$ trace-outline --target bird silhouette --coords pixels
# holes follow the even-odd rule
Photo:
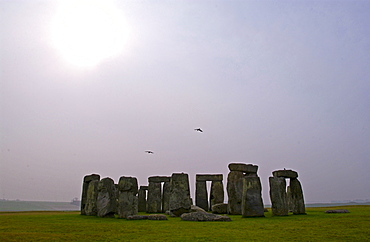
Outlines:
[[[197,128],[193,130],[200,132],[202,132],[204,131],[200,128]]]
[[[154,152],[149,150],[144,151],[149,154],[154,154]]]

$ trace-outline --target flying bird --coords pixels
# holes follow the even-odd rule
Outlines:
[[[204,131],[200,128],[197,128],[193,130],[200,132],[202,132]]]
[[[154,152],[149,150],[144,151],[149,154],[154,154]]]

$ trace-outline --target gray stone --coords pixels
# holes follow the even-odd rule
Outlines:
[[[170,182],[164,182],[163,185],[162,203],[162,212],[164,213],[169,210],[169,206],[170,194],[171,189],[170,185],[171,186]]]
[[[219,203],[212,206],[212,213],[219,214],[227,214],[228,212],[228,204],[224,203]]]
[[[140,188],[138,192],[138,211],[141,212],[146,212],[147,200],[146,201],[147,197],[147,189],[143,189],[142,187],[144,186],[140,186]]]
[[[298,177],[298,173],[296,171],[290,170],[275,170],[277,171],[273,171],[272,173],[274,177],[280,177],[289,178],[293,178],[293,179]]]
[[[162,214],[150,214],[152,215],[148,215],[148,220],[168,220],[166,216]]]
[[[223,179],[223,174],[196,174],[196,181],[222,181]]]
[[[192,203],[190,196],[189,181],[188,174],[182,173],[173,173],[171,179],[171,188],[170,197],[169,208],[172,213],[177,216],[181,216],[180,215],[189,211],[191,207]]]
[[[202,208],[195,205],[191,205],[190,211],[188,212],[200,212],[207,213],[207,211]]]
[[[159,183],[164,182],[170,182],[171,177],[167,176],[151,176],[153,177],[149,177],[148,180],[149,184],[151,182],[155,182]]]
[[[224,189],[222,181],[212,181],[211,185],[210,200],[210,210],[212,210],[212,206],[216,204],[223,203],[224,201]]]
[[[90,182],[94,180],[100,180],[100,175],[96,174],[92,174],[90,175],[86,175],[83,180],[82,193],[81,198],[81,202],[80,211],[81,215],[85,215],[85,209],[87,198],[87,192],[89,185]]]
[[[234,215],[238,215],[242,214],[241,209],[242,200],[243,188],[243,179],[244,177],[243,172],[237,171],[230,171],[228,175],[227,182],[228,203],[228,208],[229,214]]]
[[[97,207],[97,215],[100,217],[114,217],[115,212],[116,213],[117,209],[116,204],[117,206],[116,191],[114,181],[110,178],[105,178],[101,180],[100,180],[98,184],[98,188]]]
[[[269,177],[270,195],[272,214],[276,216],[287,216],[288,214],[288,207],[286,189],[286,182],[284,177]]]
[[[337,209],[333,210],[326,210],[325,213],[348,213],[350,212],[346,209]]]
[[[149,213],[161,213],[162,211],[161,206],[162,208],[162,200],[161,187],[161,183],[157,182],[149,182],[148,190],[147,203],[147,207],[146,212]]]
[[[196,181],[196,189],[195,200],[195,204],[205,210],[208,211],[209,207],[208,203],[208,199],[207,186],[206,181]]]
[[[96,216],[97,214],[97,206],[98,188],[99,180],[94,180],[90,181],[87,192],[87,196],[85,208],[85,214],[89,216]]]
[[[197,212],[194,212],[190,213],[185,213],[181,215],[181,219],[185,221],[231,221],[231,218],[224,216],[209,213]]]
[[[304,199],[303,195],[303,191],[300,183],[298,179],[290,179],[290,189],[293,207],[293,214],[306,214],[305,209]]]
[[[293,201],[291,192],[290,187],[289,185],[287,188],[287,200],[288,212],[292,212],[293,210]]]
[[[258,167],[258,166],[250,164],[238,163],[230,163],[228,166],[229,170],[232,171],[239,171],[245,173],[257,173]]]
[[[138,196],[137,198],[138,188],[137,179],[134,177],[127,177],[123,176],[119,178],[118,188],[119,192],[118,203],[118,217],[121,218],[127,218],[128,216],[135,215],[138,213]]]
[[[262,190],[260,179],[259,177],[245,177],[243,180],[243,186],[242,207],[242,216],[245,217],[264,217],[264,208],[261,194]]]
[[[131,215],[126,218],[128,220],[146,220],[148,219],[148,215]]]

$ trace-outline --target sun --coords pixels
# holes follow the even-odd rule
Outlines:
[[[106,59],[120,54],[124,49],[129,33],[129,28],[124,19],[123,15],[118,8],[114,6],[113,2],[108,1],[86,0],[59,1],[57,12],[52,22],[51,36],[53,45],[67,62],[78,67],[94,67]]]

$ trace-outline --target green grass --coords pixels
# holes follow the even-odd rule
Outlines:
[[[168,221],[152,221],[146,220],[136,221],[113,218],[105,218],[82,216],[77,212],[0,212],[0,241],[133,241],[250,241],[370,241],[370,206],[351,206],[316,208],[306,208],[307,215],[291,215],[283,217],[271,217],[271,212],[265,213],[266,218],[243,218],[239,216],[230,216],[233,222],[192,222],[170,217]],[[348,209],[351,213],[341,214],[325,214],[326,209]]]

